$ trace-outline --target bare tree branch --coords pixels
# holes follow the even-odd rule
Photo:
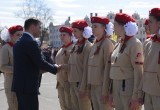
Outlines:
[[[42,34],[40,38],[41,40],[42,43],[43,41],[43,39],[46,34],[47,28],[46,29],[46,24],[48,25],[49,22],[53,20],[52,13],[50,12],[52,12],[50,8],[49,9],[43,0],[24,0],[24,2],[22,4],[22,9],[17,11],[15,14],[15,16],[23,19],[27,19],[33,17],[39,19],[42,23]]]
[[[47,7],[47,6],[44,2],[43,0],[25,0],[22,4],[22,10],[19,10],[15,13],[16,17],[22,18],[23,19],[27,19],[33,17],[38,19],[44,24],[49,23],[49,21],[53,20],[52,13],[51,14],[51,9]]]

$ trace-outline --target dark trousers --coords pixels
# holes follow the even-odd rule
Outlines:
[[[38,89],[41,85],[42,75],[42,73],[39,74],[38,83]]]
[[[39,107],[38,94],[28,93],[16,93],[18,104],[18,110],[39,110]]]

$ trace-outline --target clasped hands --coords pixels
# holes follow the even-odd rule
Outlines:
[[[59,65],[55,64],[55,65],[57,68],[57,72],[58,72],[62,69],[62,65]]]

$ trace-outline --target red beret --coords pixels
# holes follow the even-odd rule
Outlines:
[[[59,31],[61,32],[65,32],[71,34],[72,34],[73,30],[72,28],[64,26],[60,27]]]
[[[87,22],[84,20],[78,20],[72,23],[72,28],[76,28],[83,29],[88,26]]]
[[[149,24],[149,19],[146,19],[144,24],[147,25]]]
[[[115,21],[121,22],[125,24],[129,22],[135,22],[134,18],[124,13],[117,13],[115,17]]]
[[[160,17],[160,8],[153,8],[152,10],[151,8],[150,14],[156,17]]]
[[[110,22],[108,18],[102,17],[98,17],[96,16],[91,18],[91,23],[98,23],[105,24],[105,25],[109,23]]]
[[[13,34],[18,31],[23,31],[23,27],[19,25],[14,25],[16,26],[13,26],[8,29],[10,34]]]

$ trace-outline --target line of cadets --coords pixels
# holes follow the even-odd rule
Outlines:
[[[126,14],[122,13],[117,13],[115,17],[114,26],[114,33],[118,36],[119,42],[115,45],[114,41],[110,39],[113,32],[113,24],[107,18],[99,17],[91,17],[92,26],[92,30],[88,25],[85,20],[78,20],[72,23],[72,28],[68,27],[61,27],[59,31],[62,33],[60,37],[64,45],[62,47],[58,52],[56,56],[56,64],[61,65],[61,69],[57,75],[57,84],[58,94],[60,105],[62,110],[90,110],[92,104],[92,109],[97,110],[113,110],[113,106],[117,110],[140,110],[143,103],[144,103],[145,110],[160,110],[160,66],[159,68],[160,60],[160,48],[159,44],[160,40],[160,8],[153,8],[150,12],[149,16],[149,20],[145,22],[146,27],[146,32],[148,39],[142,44],[138,39],[134,37],[138,31],[138,28],[134,19],[130,16]],[[12,74],[8,73],[13,69],[5,64],[8,64],[8,56],[10,61],[9,64],[12,65],[12,52],[7,53],[6,50],[12,49],[13,44],[20,35],[23,30],[21,26],[14,26],[9,29],[10,34],[16,36],[11,38],[14,42],[8,42],[1,50],[1,58],[0,62],[1,70],[6,73],[5,76],[5,90],[9,107],[16,108],[16,99],[13,93],[9,92],[12,78]],[[92,45],[87,39],[92,35],[92,31],[96,39]],[[73,44],[72,40],[73,34],[78,41],[74,44]]]
[[[113,32],[113,26],[108,18],[98,17],[91,17],[92,29],[93,35],[95,36],[95,40],[92,45],[87,39],[91,34],[91,30],[85,20],[78,20],[72,23],[72,28],[63,26],[58,30],[62,33],[60,37],[64,45],[62,47],[58,52],[56,56],[56,64],[61,65],[61,69],[57,75],[57,84],[58,94],[60,105],[62,110],[91,110],[91,108],[95,110],[113,110],[113,106],[117,110],[140,110],[143,103],[144,103],[145,110],[160,110],[160,65],[160,21],[160,8],[154,8],[150,11],[149,18],[149,23],[148,23],[150,34],[150,38],[145,41],[144,46],[135,36],[138,31],[138,27],[134,19],[130,16],[124,13],[117,13],[115,17],[114,24],[114,32],[118,37],[119,41],[115,46],[114,43],[110,38]],[[73,34],[78,41],[74,44],[71,39]]]

